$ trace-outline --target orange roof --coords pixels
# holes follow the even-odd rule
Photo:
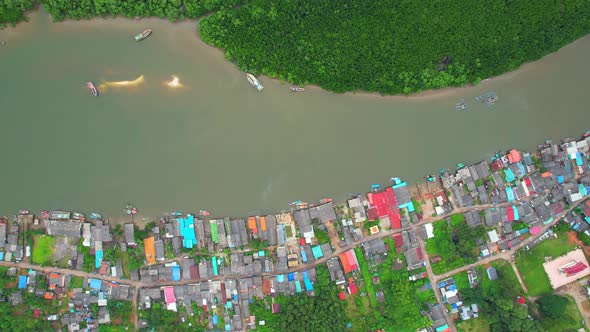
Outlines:
[[[541,174],[542,177],[545,178],[549,177],[551,176],[551,172],[547,171],[547,172]]]
[[[507,156],[510,163],[515,163],[521,161],[521,156],[520,152],[515,149],[514,149],[509,152],[508,156]]]
[[[348,259],[346,255],[344,254],[340,254],[339,257],[340,259],[345,273],[348,273],[352,271],[351,267],[350,267]]]
[[[153,236],[148,238],[144,239],[144,248],[145,252],[146,260],[149,264],[153,264],[156,262],[155,251],[155,239]]]
[[[258,232],[256,222],[256,218],[254,217],[249,217],[248,220],[248,229],[249,229],[255,234],[259,233]]]
[[[44,294],[44,298],[50,300],[54,298],[54,297],[53,293],[47,292]]]
[[[260,217],[260,221],[261,229],[262,231],[266,231],[266,224],[265,217]]]

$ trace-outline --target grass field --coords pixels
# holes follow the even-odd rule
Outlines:
[[[582,317],[580,312],[573,298],[569,296],[563,296],[568,299],[568,303],[565,312],[565,316],[558,319],[548,319],[546,318],[541,320],[541,324],[546,331],[576,331],[580,328],[583,328],[582,321]]]
[[[531,296],[537,296],[542,294],[551,292],[552,290],[548,277],[543,268],[544,257],[549,256],[555,258],[564,254],[574,249],[575,245],[570,242],[565,232],[559,232],[556,239],[552,238],[545,240],[535,247],[528,251],[520,250],[516,256],[516,264],[522,276]]]
[[[458,332],[475,332],[473,331],[482,332],[489,332],[490,328],[489,324],[484,318],[480,317],[476,318],[465,321],[461,321],[456,324]]]
[[[36,264],[43,265],[48,265],[52,263],[54,259],[55,244],[55,240],[52,236],[42,235],[36,235],[34,238],[34,243],[32,255],[32,262]]]
[[[70,287],[73,288],[81,288],[83,287],[83,283],[84,279],[83,277],[73,276],[72,277],[70,283]]]

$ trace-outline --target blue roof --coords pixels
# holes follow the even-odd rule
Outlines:
[[[285,231],[285,227],[284,224],[280,224],[279,231],[280,229],[280,233],[281,243],[285,243],[286,241]]]
[[[316,260],[322,257],[323,257],[323,252],[320,246],[318,245],[319,246],[312,247],[312,253],[314,257]]]
[[[265,257],[266,253],[264,250],[260,250],[258,254],[260,257]]]
[[[89,278],[89,286],[91,289],[100,290],[102,285],[102,280],[98,279],[91,278],[90,280]]]
[[[507,196],[508,203],[509,202],[511,202],[515,200],[515,196],[512,188],[510,187],[506,187],[505,189]]]
[[[180,266],[173,266],[172,269],[172,277],[173,281],[179,281],[181,277],[180,272]]]
[[[510,168],[506,168],[505,170],[506,180],[507,182],[511,182],[515,180],[516,179],[511,169]]]
[[[218,317],[217,315],[213,315],[212,320],[213,324],[216,325],[219,323]]]
[[[238,294],[234,294],[233,297],[234,300],[237,301],[238,301]],[[232,302],[227,302],[230,303]]]
[[[4,252],[0,252],[0,260],[4,260],[4,257],[5,253]]]
[[[194,227],[194,216],[190,214],[185,218],[180,218],[176,219],[179,225],[179,229],[181,234],[183,238],[183,247],[185,248],[192,249],[195,244],[196,246],[197,242]]]
[[[18,289],[24,289],[26,288],[27,280],[27,276],[21,275],[20,277],[19,275],[18,285]]]
[[[448,290],[453,291],[451,290],[456,290],[456,288],[457,290],[456,285],[450,285],[448,288]]]
[[[305,264],[308,261],[307,256],[304,250],[301,250],[301,254],[302,260]]]
[[[577,152],[576,155],[576,164],[577,166],[581,166],[583,165],[583,161],[582,156],[580,152]]]
[[[410,201],[406,203],[399,206],[400,210],[402,208],[407,208],[409,212],[414,212],[415,208],[412,201]]]
[[[233,307],[233,302],[231,301],[227,301],[225,305],[227,309],[232,309]],[[236,300],[238,299],[237,296],[238,298],[237,294],[234,294],[234,299]]]
[[[285,278],[286,277],[282,274],[278,275],[277,276],[277,282],[281,283],[284,282]]]
[[[558,175],[560,176],[557,176],[557,180],[559,184],[564,183],[564,177],[562,175]]]
[[[513,205],[512,207],[514,214],[514,220],[517,221],[519,220],[519,213],[517,208],[515,208],[517,207]]]
[[[395,189],[406,186],[407,184],[406,182],[402,182],[398,184],[392,186],[392,189]]]
[[[307,271],[303,271],[304,284],[306,289],[306,291],[312,291],[314,290],[313,285],[313,283],[309,280]]]
[[[103,257],[103,252],[100,250],[95,252],[95,267],[98,269],[100,267]]]
[[[294,279],[294,273],[289,273],[288,276],[288,281],[293,281]]]
[[[520,162],[518,162],[517,165],[519,168],[521,172],[521,174],[525,175],[527,174],[526,169],[522,163]]]
[[[231,325],[229,324],[225,324],[225,331],[231,331]]]

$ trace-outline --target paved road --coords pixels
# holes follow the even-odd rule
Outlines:
[[[478,260],[477,262],[469,265],[466,265],[440,275],[435,275],[433,280],[431,280],[433,283],[449,277],[457,273],[468,270],[472,267],[490,263],[491,262],[500,259],[502,259],[510,262],[512,256],[515,252],[529,244],[541,236],[552,226],[556,224],[561,220],[571,211],[584,202],[580,201],[571,206],[568,210],[565,210],[562,214],[549,224],[545,225],[541,228],[541,231],[534,235],[532,235],[518,245],[509,250],[487,258]]]
[[[45,267],[24,262],[17,263],[0,261],[0,266],[7,266],[40,271],[47,273],[54,272],[82,277],[100,279],[104,281],[110,281],[128,285],[134,287],[136,291],[134,298],[134,305],[135,309],[134,316],[137,323],[137,312],[138,292],[139,288],[150,287],[162,287],[167,286],[182,285],[199,282],[206,282],[210,280],[216,280],[237,279],[250,277],[253,275],[240,274],[226,275],[209,278],[204,278],[178,281],[152,282],[135,281],[76,270],[51,267]],[[458,213],[464,213],[470,211],[477,211],[495,207],[496,208],[504,207],[514,205],[514,203],[504,203],[496,205],[488,204],[462,208],[457,208],[447,214],[435,217],[427,217],[418,223],[399,229],[383,231],[354,242],[336,250],[330,255],[306,264],[303,264],[285,271],[280,272],[264,273],[259,276],[274,276],[281,274],[300,271],[312,268],[318,265],[326,263],[329,259],[333,258],[346,251],[354,248],[367,241],[379,238],[385,238],[404,231],[408,231],[418,229],[424,225],[430,223],[437,221]],[[474,266],[485,264],[495,260],[502,259],[510,261],[511,255],[517,250],[523,247],[539,237],[551,226],[558,222],[570,211],[582,203],[582,201],[575,204],[563,213],[561,217],[557,218],[550,224],[543,227],[541,232],[530,237],[511,250],[480,260],[476,263],[464,266],[441,275],[434,274],[429,263],[427,265],[427,271],[432,284],[434,285],[440,280],[469,269]],[[442,305],[441,293],[434,290],[438,301]],[[451,319],[447,317],[450,328],[456,331]],[[420,241],[423,253],[427,255],[423,241]],[[168,262],[180,259],[180,256],[166,261]],[[523,200],[525,203],[529,198]],[[448,316],[448,312],[444,315]]]

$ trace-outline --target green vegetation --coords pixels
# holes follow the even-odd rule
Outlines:
[[[378,305],[376,297],[376,294],[372,280],[372,277],[369,268],[369,266],[360,247],[356,247],[354,250],[359,264],[358,268],[360,270],[367,296],[369,300],[369,303],[372,308],[376,308]]]
[[[267,241],[266,240],[262,241],[259,239],[251,239],[249,242],[249,244],[250,248],[256,251],[265,249],[266,248],[269,246]]]
[[[477,250],[475,244],[476,239],[482,237],[485,233],[485,229],[482,225],[472,229],[463,222],[463,215],[457,214],[450,217],[452,226],[449,226],[446,220],[441,220],[433,223],[434,229],[434,238],[427,240],[426,245],[428,253],[432,256],[440,256],[442,260],[432,265],[433,270],[435,274],[441,274],[459,267],[477,261]]]
[[[95,269],[95,257],[90,255],[90,248],[82,245],[83,241],[82,239],[81,239],[78,245],[78,252],[84,257],[83,259],[82,270],[86,272],[93,272]]]
[[[133,318],[132,313],[133,307],[133,303],[129,301],[122,301],[110,300],[107,304],[107,308],[109,311],[111,316],[112,326],[115,326],[119,329],[129,330],[133,330]]]
[[[471,332],[475,331],[480,332],[489,332],[490,330],[490,326],[488,322],[483,318],[480,317],[476,319],[472,319],[465,321],[458,321],[456,324],[458,332]]]
[[[552,292],[548,277],[543,267],[544,258],[549,256],[555,258],[564,254],[574,249],[575,245],[570,242],[565,232],[559,230],[557,239],[551,238],[543,241],[529,251],[521,250],[516,253],[516,264],[522,276],[531,296],[535,296]]]
[[[6,274],[9,268],[10,267],[0,266],[0,290],[14,287],[16,284],[16,278],[7,276]]]
[[[415,211],[417,214],[421,214],[423,211],[422,206],[420,202],[421,201],[415,200],[417,199],[412,198],[412,200],[411,200],[414,206]]]
[[[479,187],[479,186],[483,186],[484,185],[484,181],[481,177],[480,179],[476,180],[475,184]]]
[[[42,319],[32,319],[33,311],[32,305],[27,302],[13,307],[10,302],[0,302],[0,330],[3,331],[24,332],[35,331],[52,331],[56,328],[50,323],[53,323]]]
[[[164,308],[161,302],[154,302],[149,310],[139,310],[139,317],[146,320],[151,330],[166,332],[170,331],[171,332],[178,331],[178,325],[179,321],[177,313],[168,310]]]
[[[573,298],[569,296],[560,296],[551,294],[541,296],[536,303],[540,312],[543,317],[540,324],[548,331],[577,331],[578,329],[583,327],[581,315]]]
[[[73,276],[72,275],[70,282],[70,287],[73,288],[82,288],[84,279],[83,277]]]
[[[474,319],[477,320],[484,318],[486,322],[481,324],[485,327],[487,322],[490,326],[492,331],[537,331],[541,330],[538,321],[528,319],[528,315],[533,313],[528,310],[526,306],[517,304],[516,300],[519,295],[523,295],[522,290],[511,267],[508,262],[503,261],[501,262],[493,262],[492,265],[497,269],[498,275],[498,279],[493,281],[488,279],[487,275],[483,269],[478,270],[483,273],[481,276],[481,285],[475,288],[469,288],[459,289],[465,304],[477,303],[480,308],[480,318]],[[464,324],[460,325],[467,330]]]
[[[80,19],[86,19],[97,16],[112,16],[121,15],[127,17],[140,17],[155,16],[161,18],[167,18],[172,21],[176,21],[185,18],[195,18],[203,15],[209,12],[230,8],[238,5],[244,2],[244,0],[172,0],[156,1],[134,0],[121,1],[101,0],[84,0],[80,1],[60,0],[41,0],[41,2],[52,15],[57,22],[67,18]]]
[[[0,29],[6,26],[6,22],[12,26],[25,19],[24,12],[33,8],[33,0],[12,0],[8,1],[6,0],[4,1],[0,1]]]
[[[298,84],[316,84],[333,91],[350,91],[359,89],[389,94],[413,92],[450,86],[460,86],[518,68],[524,62],[537,59],[590,32],[590,9],[585,0],[552,1],[547,0],[499,1],[399,1],[395,0],[371,2],[356,0],[341,2],[325,0],[282,1],[278,0],[254,0],[236,9],[219,11],[201,21],[200,32],[204,41],[226,50],[226,58],[235,62],[241,69],[282,79]]]
[[[251,313],[257,317],[257,320],[265,320],[266,325],[257,327],[258,331],[345,331],[346,320],[344,308],[344,303],[338,299],[338,290],[335,284],[330,281],[328,271],[325,266],[318,266],[317,271],[317,282],[314,288],[315,296],[311,297],[305,294],[298,294],[291,296],[280,295],[273,300],[280,305],[280,315],[272,314],[270,310],[265,309],[265,305],[263,300],[257,300],[249,306]]]
[[[55,239],[51,236],[45,235],[38,235],[34,237],[34,244],[32,254],[32,263],[44,266],[48,266],[52,264],[54,260],[55,243]]]
[[[314,234],[317,240],[320,245],[331,242],[327,232],[318,228],[319,227],[314,226]]]
[[[428,319],[422,316],[420,312],[426,302],[432,302],[436,301],[432,290],[425,289],[426,279],[410,282],[408,276],[422,272],[424,270],[416,270],[409,273],[406,269],[396,270],[391,269],[395,262],[404,264],[404,257],[395,255],[395,247],[392,239],[384,240],[392,250],[388,255],[384,257],[385,261],[377,266],[372,260],[366,261],[359,249],[355,249],[362,279],[356,281],[360,294],[346,296],[347,312],[352,331],[368,331],[382,329],[396,331],[413,331],[429,325]],[[376,294],[382,293],[382,303]]]

